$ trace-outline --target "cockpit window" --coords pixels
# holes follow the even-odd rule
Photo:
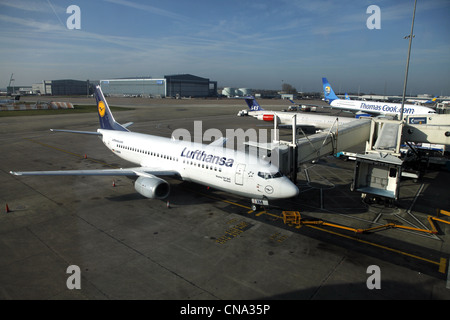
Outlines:
[[[264,179],[269,179],[282,177],[282,174],[279,172],[274,173],[276,174],[272,174],[268,172],[258,172],[258,176]]]
[[[274,176],[271,177],[275,178],[278,178],[284,176],[280,173],[282,172],[278,172],[272,175]]]

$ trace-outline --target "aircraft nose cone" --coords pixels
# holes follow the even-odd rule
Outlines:
[[[299,193],[299,188],[289,180],[287,181],[289,181],[283,189],[283,193],[287,199],[288,198],[289,198],[297,196]]]

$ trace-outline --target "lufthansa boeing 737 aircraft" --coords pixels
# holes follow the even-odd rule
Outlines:
[[[113,153],[122,158],[137,165],[137,167],[122,169],[45,171],[10,172],[15,175],[92,175],[115,176],[136,176],[135,190],[147,198],[156,199],[164,199],[169,195],[170,189],[169,183],[157,176],[172,176],[197,183],[231,193],[258,200],[270,200],[294,197],[299,193],[299,189],[286,177],[282,175],[274,165],[253,155],[225,148],[219,139],[209,145],[131,132],[126,128],[132,123],[123,125],[116,123],[99,85],[95,91],[99,119],[101,128],[94,132],[66,130],[50,130],[55,131],[88,134],[100,136],[103,142]]]
[[[401,111],[401,104],[396,103],[374,102],[354,100],[340,99],[337,97],[326,78],[322,78],[323,85],[324,99],[330,106],[330,107],[340,109],[356,112],[378,115],[385,115],[389,114],[400,115]],[[403,115],[424,115],[432,113],[437,113],[433,109],[426,107],[415,105],[409,105],[405,104]]]

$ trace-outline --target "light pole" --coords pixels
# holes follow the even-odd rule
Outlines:
[[[415,0],[414,7],[413,16],[412,21],[411,32],[409,36],[405,37],[405,39],[409,37],[409,44],[407,62],[406,67],[404,84],[402,100],[400,120],[402,121],[403,120],[404,106],[406,91],[407,86],[407,82],[409,66],[411,47],[413,35],[413,32],[415,15],[417,0]]]

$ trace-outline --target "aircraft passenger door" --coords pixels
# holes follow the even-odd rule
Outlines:
[[[244,176],[245,164],[238,164],[237,169],[236,167],[235,182],[238,185],[243,185]]]

